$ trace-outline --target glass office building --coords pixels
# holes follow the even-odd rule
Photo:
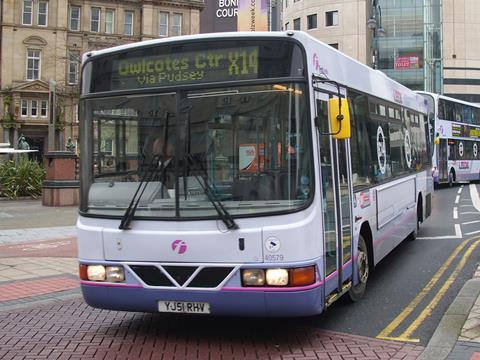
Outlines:
[[[442,93],[442,77],[441,0],[371,0],[371,19],[375,19],[375,26],[371,26],[372,34],[372,56],[373,66],[408,87],[415,90],[424,90]]]

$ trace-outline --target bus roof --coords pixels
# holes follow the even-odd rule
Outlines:
[[[440,94],[428,92],[426,91],[415,91],[416,93],[421,94],[429,95],[433,97],[436,101],[441,98],[449,101],[462,104],[467,105],[478,108],[480,108],[480,104],[466,101],[451,97]]]
[[[209,40],[217,40],[229,38],[240,38],[249,37],[256,38],[260,37],[283,38],[288,38],[287,32],[225,32],[221,33],[216,33],[198,34],[177,36],[148,40],[126,44],[103,49],[90,51],[83,55],[83,61],[90,57],[106,55],[111,53],[133,49],[143,46],[163,45],[167,45],[172,43],[185,42],[202,39]]]

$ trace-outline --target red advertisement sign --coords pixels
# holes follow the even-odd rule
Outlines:
[[[419,58],[415,56],[400,56],[396,58],[395,57],[394,68],[397,69],[407,69],[418,68],[419,66]]]

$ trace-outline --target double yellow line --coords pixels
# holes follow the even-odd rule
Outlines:
[[[427,284],[401,313],[384,329],[377,335],[378,339],[392,340],[408,342],[419,342],[421,339],[411,338],[412,335],[430,314],[438,304],[465,265],[468,259],[474,250],[480,243],[480,237],[465,240],[457,246],[453,253],[448,258]],[[427,306],[423,309],[419,315],[407,328],[404,332],[397,337],[391,336],[395,331],[405,320],[419,305],[426,295],[430,293],[436,284],[457,256],[467,245],[470,241],[474,241],[465,252],[455,269]]]

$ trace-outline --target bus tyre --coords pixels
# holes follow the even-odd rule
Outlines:
[[[448,179],[448,183],[449,187],[453,187],[453,184],[455,180],[455,175],[453,170],[452,169],[449,173]]]
[[[351,301],[355,302],[361,299],[365,292],[370,270],[368,249],[366,245],[365,241],[362,235],[359,235],[358,246],[357,262],[358,280],[359,282],[354,286],[351,287],[348,294]]]

